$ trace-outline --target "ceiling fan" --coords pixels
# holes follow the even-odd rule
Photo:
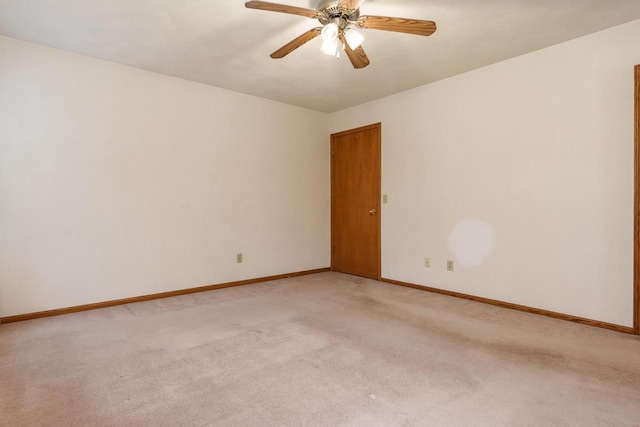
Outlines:
[[[311,29],[274,52],[270,56],[275,59],[283,58],[295,50],[316,37],[322,36],[323,42],[321,52],[340,58],[340,52],[343,48],[355,69],[359,69],[368,66],[370,62],[362,46],[364,36],[353,28],[372,29],[398,32],[416,35],[429,36],[436,31],[436,23],[432,21],[376,16],[360,15],[360,6],[364,0],[321,0],[317,10],[298,7],[263,1],[249,1],[244,4],[248,8],[292,14],[319,20],[322,26]]]

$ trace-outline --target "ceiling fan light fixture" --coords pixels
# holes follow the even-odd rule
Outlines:
[[[357,49],[362,43],[364,40],[364,36],[349,26],[344,32],[344,36],[349,47],[353,50]]]

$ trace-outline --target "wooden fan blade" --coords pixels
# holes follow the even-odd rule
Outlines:
[[[381,30],[405,33],[416,35],[429,36],[435,32],[437,28],[436,23],[432,21],[410,19],[386,17],[374,16],[361,16],[357,22],[357,26],[361,28]]]
[[[345,51],[351,62],[354,68],[361,69],[367,67],[370,63],[369,59],[366,54],[362,46],[360,46],[354,50],[350,48],[344,37],[341,34],[340,40],[345,47]]]
[[[292,14],[311,18],[315,18],[318,16],[318,12],[314,10],[292,6],[275,3],[268,2],[264,1],[249,1],[245,3],[245,7],[255,9],[278,12]]]
[[[276,51],[271,54],[271,58],[278,59],[282,58],[286,56],[292,52],[306,43],[320,35],[323,28],[319,27],[310,30],[288,43]]]
[[[359,9],[360,5],[362,4],[363,0],[340,0],[339,5],[343,8],[347,10],[355,10]]]

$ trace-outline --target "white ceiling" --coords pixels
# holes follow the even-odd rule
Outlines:
[[[439,29],[431,38],[371,30],[362,30],[366,38],[364,45],[372,64],[363,70],[354,70],[347,57],[338,60],[320,53],[321,38],[315,39],[283,59],[273,61],[269,54],[308,29],[317,26],[317,21],[293,15],[246,9],[243,0],[0,0],[0,34],[7,36],[232,90],[325,112],[336,111],[591,33],[640,18],[640,0],[365,0],[361,9],[363,14],[435,20]],[[311,0],[281,0],[286,4],[314,8],[319,2]]]

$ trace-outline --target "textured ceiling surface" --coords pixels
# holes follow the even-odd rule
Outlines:
[[[439,29],[431,38],[373,30],[361,30],[366,38],[363,45],[371,61],[371,66],[355,71],[346,57],[337,60],[320,52],[321,38],[315,39],[283,59],[272,60],[269,54],[305,31],[318,25],[318,21],[293,15],[246,9],[242,0],[0,0],[0,34],[10,37],[295,105],[326,112],[333,112],[614,26],[640,19],[640,0],[365,0],[361,8],[362,14],[435,20]],[[319,2],[307,0],[281,0],[285,4],[315,8]]]

